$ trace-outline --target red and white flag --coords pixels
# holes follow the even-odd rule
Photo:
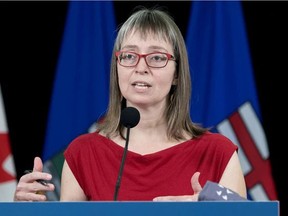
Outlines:
[[[16,187],[17,182],[15,169],[14,162],[10,145],[9,135],[7,125],[3,100],[2,96],[1,85],[0,88],[0,202],[8,202],[13,201],[13,198]]]
[[[246,183],[249,194],[252,200],[265,201],[272,200],[276,200],[277,198],[276,190],[273,179],[271,174],[272,172],[270,163],[268,146],[265,134],[260,121],[250,103],[246,102],[227,118],[217,125],[217,130],[229,138],[239,147],[238,152]]]

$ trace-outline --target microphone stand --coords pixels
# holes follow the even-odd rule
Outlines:
[[[122,157],[121,163],[118,176],[115,188],[114,199],[114,201],[117,201],[118,195],[119,190],[122,176],[124,166],[127,152],[128,148],[129,137],[130,131],[130,125],[128,125],[127,128],[126,141],[124,151]]]

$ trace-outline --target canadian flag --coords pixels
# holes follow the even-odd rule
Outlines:
[[[8,130],[5,115],[4,105],[2,96],[1,85],[0,88],[0,202],[8,202],[13,201],[14,191],[15,191],[17,182],[15,169],[13,157],[11,151]]]

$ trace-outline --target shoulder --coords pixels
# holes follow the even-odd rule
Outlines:
[[[208,146],[211,148],[227,148],[232,150],[236,150],[238,149],[237,145],[233,143],[230,139],[222,134],[219,133],[207,132],[202,135],[196,138],[195,138],[201,145]]]
[[[71,150],[75,151],[79,150],[83,150],[83,146],[84,147],[85,147],[84,149],[89,149],[89,146],[96,145],[94,144],[99,143],[106,139],[108,139],[107,138],[101,135],[97,132],[92,132],[94,133],[90,133],[82,134],[77,137],[71,141],[67,148],[67,150]]]
[[[232,141],[227,137],[222,134],[208,131],[203,134],[204,135],[199,136],[199,139],[204,141],[215,142],[225,142],[232,143]]]
[[[95,139],[95,136],[97,139],[98,134],[94,132],[95,133],[90,133],[82,134],[77,137],[73,139],[69,145],[76,145],[80,143],[87,143],[91,142],[91,140]]]

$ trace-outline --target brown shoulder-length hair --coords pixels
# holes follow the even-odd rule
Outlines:
[[[159,8],[147,8],[141,7],[129,17],[119,30],[115,42],[111,60],[110,77],[110,87],[109,106],[105,118],[97,128],[108,137],[112,137],[116,135],[122,135],[123,128],[120,124],[120,117],[121,111],[126,105],[126,101],[121,94],[118,81],[117,62],[115,52],[121,50],[122,43],[126,36],[135,31],[140,31],[140,33],[143,37],[152,32],[155,36],[168,41],[172,44],[177,64],[176,74],[177,78],[177,85],[173,85],[169,94],[168,105],[166,108],[165,114],[168,125],[167,132],[167,136],[171,139],[182,140],[187,133],[192,137],[196,137],[208,130],[192,122],[189,111],[190,109],[191,87],[191,82],[188,58],[185,42],[181,33],[181,32],[171,16],[166,12]]]

